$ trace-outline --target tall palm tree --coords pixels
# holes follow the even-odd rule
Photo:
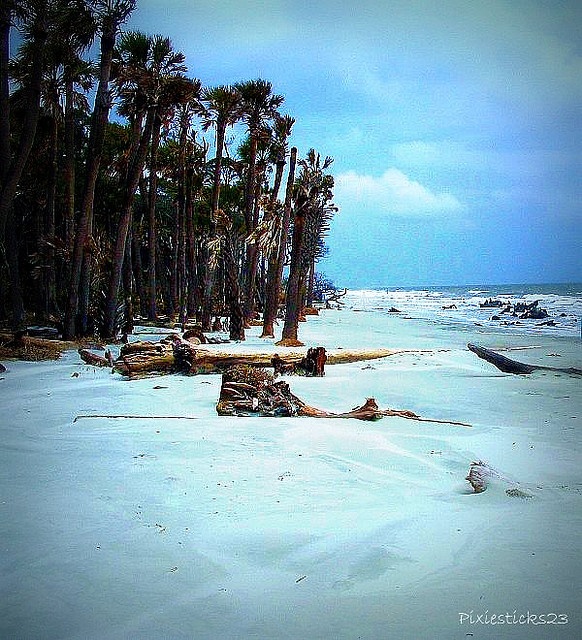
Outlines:
[[[71,253],[73,249],[75,218],[75,152],[76,112],[89,113],[89,106],[86,95],[93,85],[97,69],[93,63],[86,61],[82,57],[95,38],[96,30],[95,18],[85,0],[60,0],[61,5],[58,14],[58,27],[49,42],[51,61],[56,73],[59,98],[63,111],[63,166],[62,170],[64,195],[63,200],[63,228],[66,247]]]
[[[10,0],[0,8],[0,105],[2,109],[0,119],[0,257],[8,266],[11,298],[10,303],[13,324],[16,328],[24,322],[24,305],[21,292],[18,259],[18,235],[16,223],[13,216],[13,203],[21,177],[33,145],[40,112],[40,101],[45,49],[52,17],[53,3],[37,0],[14,2]],[[15,17],[20,18],[24,42],[28,45],[30,60],[22,86],[23,90],[26,94],[26,107],[23,114],[21,133],[13,150],[11,143],[10,113],[9,42],[11,25]]]
[[[72,258],[71,273],[64,327],[65,337],[72,337],[78,333],[86,333],[88,325],[89,289],[91,266],[91,253],[93,226],[93,209],[96,183],[100,166],[106,127],[111,106],[110,95],[110,80],[114,48],[119,27],[129,17],[135,6],[137,0],[90,0],[89,5],[97,20],[101,34],[100,45],[99,81],[92,115],[85,167],[85,178],[79,222],[75,234],[75,240]]]
[[[185,152],[186,140],[197,105],[201,84],[199,80],[190,80],[177,75],[167,77],[159,95],[151,138],[148,169],[149,177],[148,210],[148,316],[151,320],[157,317],[157,294],[156,275],[157,271],[156,252],[156,207],[158,187],[158,154],[162,126],[169,124],[176,111],[179,115],[179,135],[182,151]],[[185,225],[184,206],[183,198],[179,210]],[[179,158],[180,169],[184,170],[185,156]]]
[[[274,119],[273,134],[270,151],[271,161],[276,166],[275,176],[271,196],[271,203],[277,199],[282,180],[283,173],[286,162],[286,158],[289,151],[288,144],[288,140],[291,135],[293,127],[295,123],[295,119],[288,115],[283,115],[275,114]]]
[[[89,113],[89,105],[85,94],[93,87],[96,69],[93,64],[82,59],[71,49],[70,54],[63,66],[64,100],[63,162],[62,172],[64,193],[63,197],[64,235],[66,245],[69,255],[73,252],[75,233],[76,153],[77,144],[76,139],[77,122],[76,113]]]
[[[159,131],[163,117],[170,107],[191,99],[194,91],[200,88],[183,76],[186,69],[184,55],[174,50],[169,38],[155,36],[146,38],[148,43],[145,63],[129,67],[120,75],[119,82],[120,91],[126,98],[133,95],[135,102],[135,113],[138,118],[143,118],[143,103],[145,99],[145,121],[140,132],[135,126],[136,136],[133,142],[131,154],[128,159],[123,198],[113,255],[111,274],[105,300],[103,323],[101,330],[104,337],[114,337],[116,330],[116,311],[118,304],[117,300],[121,279],[127,239],[131,223],[134,198],[145,163],[149,144],[156,129]],[[139,56],[143,56],[142,40],[138,39]],[[126,49],[125,53],[134,54]]]
[[[178,100],[173,122],[177,135],[177,153],[174,159],[172,168],[176,178],[175,219],[173,239],[172,266],[170,272],[171,305],[173,314],[178,313],[183,323],[190,314],[194,315],[201,298],[198,285],[196,240],[197,232],[194,221],[196,204],[199,200],[204,185],[206,174],[206,159],[208,146],[205,142],[201,144],[197,142],[195,132],[192,127],[193,119],[200,109],[198,100],[201,86],[199,81],[195,81],[194,89],[189,98],[181,103]]]
[[[204,108],[201,113],[203,130],[206,131],[212,127],[215,127],[215,156],[213,166],[213,182],[211,200],[211,223],[207,242],[204,250],[208,254],[208,243],[214,236],[220,201],[221,177],[226,132],[229,126],[233,126],[242,117],[241,96],[235,87],[228,85],[224,85],[204,90],[201,97]],[[205,260],[206,268],[203,273],[201,315],[200,320],[203,330],[207,331],[211,330],[212,300],[212,292],[214,281],[214,261]]]
[[[290,162],[285,199],[278,243],[269,260],[267,278],[264,313],[263,318],[263,328],[261,337],[268,338],[274,337],[274,324],[278,309],[284,262],[286,255],[292,205],[293,190],[295,179],[295,172],[297,160],[297,147],[292,147],[290,157]]]
[[[292,245],[289,276],[287,285],[285,321],[280,344],[284,346],[293,346],[302,344],[298,341],[298,323],[302,308],[303,288],[307,272],[317,246],[318,239],[325,230],[325,222],[336,208],[330,203],[333,196],[333,177],[325,172],[334,160],[328,156],[322,162],[320,154],[311,148],[305,160],[300,162],[301,170],[297,183],[294,201],[294,215]]]
[[[241,97],[239,93],[233,86],[225,85],[203,90],[200,98],[204,108],[201,113],[203,130],[206,131],[212,127],[215,127],[215,157],[213,171],[213,184],[211,206],[212,213],[218,209],[220,192],[222,163],[226,131],[229,126],[233,126],[241,117],[242,113],[241,106]]]
[[[257,156],[259,141],[267,129],[268,124],[275,116],[284,100],[283,96],[272,93],[272,83],[261,79],[234,84],[240,95],[243,111],[243,120],[246,125],[249,137],[249,153],[245,197],[245,219],[248,235],[252,234],[258,223],[258,209],[256,201]],[[245,319],[250,320],[254,310],[256,286],[255,281],[258,262],[258,247],[256,243],[252,242],[247,245],[246,277],[245,296]]]
[[[278,242],[268,257],[263,312],[263,329],[261,337],[274,337],[274,323],[277,312],[285,253],[287,248],[287,242],[290,220],[290,200],[291,194],[288,189],[279,222],[279,229]],[[288,115],[283,116],[276,114],[274,119],[273,136],[270,149],[271,159],[275,166],[275,176],[270,198],[271,209],[275,211],[274,205],[277,200],[288,152],[288,141],[295,123],[295,119]],[[297,149],[295,149],[289,174],[288,185],[293,186]]]
[[[60,244],[66,251],[71,245],[74,217],[74,173],[75,159],[74,136],[77,110],[88,112],[89,108],[85,93],[76,91],[77,85],[86,92],[91,88],[93,79],[93,66],[80,59],[80,53],[87,48],[94,36],[95,21],[82,0],[58,0],[53,4],[51,18],[52,22],[45,47],[43,75],[41,85],[41,111],[43,121],[48,127],[44,149],[37,147],[35,153],[46,156],[47,169],[46,174],[44,206],[44,218],[37,221],[39,236],[37,244],[43,259],[38,279],[42,290],[36,298],[43,301],[42,311],[45,318],[58,312],[57,293],[56,245]],[[12,66],[13,80],[22,86],[35,53],[28,42],[20,48],[18,57]],[[61,174],[59,158],[64,155],[64,207],[57,208],[57,184]],[[64,237],[62,242],[57,236],[57,228],[63,231]],[[64,214],[61,221],[56,214],[64,209]],[[13,100],[18,97],[18,90],[13,93]],[[70,264],[67,259],[63,265]]]

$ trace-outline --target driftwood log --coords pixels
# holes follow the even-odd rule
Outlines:
[[[271,359],[271,364],[274,370],[275,375],[286,374],[293,374],[317,377],[321,377],[325,375],[324,367],[327,360],[326,350],[322,347],[308,348],[306,355],[302,359],[295,363],[286,364],[284,359],[275,353]]]
[[[328,354],[321,346],[305,351],[293,351],[278,353],[232,353],[216,350],[200,348],[181,338],[175,333],[160,342],[142,342],[130,343],[122,346],[119,357],[114,363],[114,369],[125,376],[134,377],[150,373],[158,374],[179,372],[191,374],[210,373],[220,373],[232,366],[243,365],[262,367],[272,367],[283,373],[298,372],[307,375],[323,375],[324,364],[339,364],[376,359],[407,352],[419,352],[415,350],[373,349],[347,350],[338,350]],[[313,356],[307,356],[311,351]]]
[[[506,357],[494,351],[469,343],[468,348],[480,358],[492,364],[503,372],[514,374],[529,374],[536,370],[540,370],[558,372],[574,375],[582,375],[582,369],[572,368],[561,368],[527,364]]]
[[[481,493],[486,490],[491,480],[499,480],[503,483],[511,485],[505,492],[509,497],[532,498],[532,494],[520,488],[518,484],[508,478],[503,474],[492,467],[484,461],[479,460],[471,462],[468,474],[465,479],[470,483],[474,493]]]
[[[100,367],[113,367],[113,359],[110,350],[105,350],[105,356],[98,355],[86,349],[80,348],[79,347],[78,352],[82,360],[87,364]]]
[[[275,380],[273,375],[261,368],[237,366],[229,369],[223,373],[220,395],[216,408],[218,415],[229,416],[294,417],[299,416],[318,418],[351,418],[367,421],[374,421],[386,416],[395,416],[419,421],[440,423],[471,427],[465,423],[423,418],[409,410],[380,409],[373,398],[368,398],[364,404],[344,413],[329,412],[310,406],[292,393],[287,382]]]

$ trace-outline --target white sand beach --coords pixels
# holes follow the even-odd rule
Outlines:
[[[423,417],[471,423],[472,428],[387,417],[377,422],[303,418],[224,418],[215,413],[221,376],[156,376],[133,381],[83,364],[74,351],[55,362],[7,362],[0,384],[2,419],[0,451],[0,637],[12,640],[52,639],[341,640],[416,639],[569,639],[582,637],[581,591],[582,467],[580,455],[581,377],[541,371],[528,376],[505,375],[467,350],[467,341],[493,348],[532,347],[506,354],[521,361],[562,367],[582,365],[580,338],[521,334],[481,328],[462,329],[364,310],[325,311],[300,326],[300,337],[310,346],[426,349],[430,352],[400,354],[377,361],[328,366],[324,378],[287,377],[293,392],[312,406],[345,412],[373,395],[381,408],[410,409]],[[484,493],[474,494],[465,477],[474,460],[483,460],[498,472]],[[246,342],[232,349],[278,350],[252,329]],[[112,414],[191,417],[196,419],[79,417]],[[527,498],[507,495],[510,488],[519,488]]]

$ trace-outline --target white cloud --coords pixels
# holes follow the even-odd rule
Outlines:
[[[435,193],[418,182],[413,180],[397,168],[389,168],[379,177],[358,174],[354,171],[350,171],[337,175],[335,179],[334,200],[342,208],[353,206],[364,209],[371,214],[378,213],[401,216],[416,217],[433,216],[460,212],[463,208],[462,204],[454,195],[445,192]]]

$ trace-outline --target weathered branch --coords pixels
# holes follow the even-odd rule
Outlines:
[[[248,367],[233,367],[223,373],[220,396],[216,409],[219,415],[237,416],[290,417],[301,416],[319,418],[351,418],[368,421],[374,421],[386,416],[393,416],[420,421],[450,424],[467,427],[472,426],[465,423],[423,418],[409,410],[380,409],[373,398],[368,398],[364,404],[344,413],[329,412],[310,406],[292,393],[287,383],[283,381],[276,382],[271,374],[263,369],[255,369]]]
[[[199,418],[193,416],[173,415],[134,415],[112,414],[105,414],[101,415],[95,414],[89,415],[79,415],[74,418],[73,423],[74,423],[81,419],[141,419],[139,420],[148,419],[159,420],[168,419],[195,420]]]
[[[518,374],[529,374],[536,370],[541,370],[565,373],[572,375],[582,375],[582,370],[575,368],[561,368],[538,365],[532,365],[513,360],[491,350],[469,343],[468,348],[480,358],[485,360],[493,365],[505,373]]]
[[[105,353],[105,357],[93,353],[85,349],[79,348],[78,352],[82,360],[87,364],[100,367],[113,367],[113,361],[111,353],[108,349]]]

